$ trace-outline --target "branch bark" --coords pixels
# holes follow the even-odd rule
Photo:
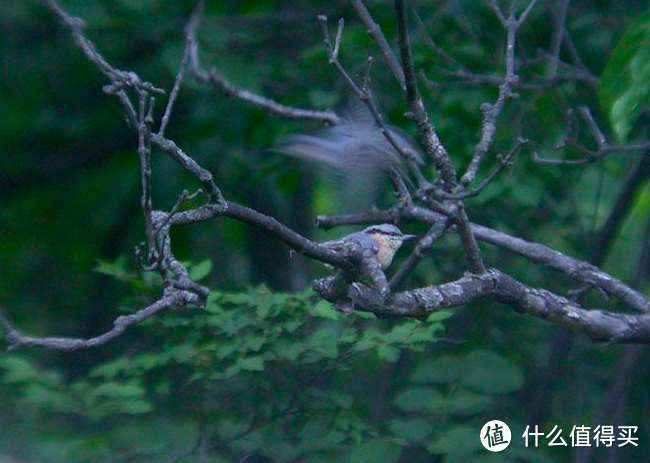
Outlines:
[[[374,289],[359,283],[352,284],[348,296],[354,303],[357,310],[372,312],[379,316],[394,318],[424,318],[439,310],[456,307],[483,299],[493,300],[505,303],[517,311],[584,333],[594,341],[609,343],[650,343],[650,314],[633,315],[614,313],[603,310],[587,310],[576,303],[546,290],[529,286],[492,267],[481,274],[468,273],[461,278],[453,282],[396,293],[389,302],[384,303],[378,292]],[[314,288],[322,296],[327,299],[329,293],[331,278],[316,281]]]

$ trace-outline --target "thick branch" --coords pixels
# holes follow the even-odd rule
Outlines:
[[[336,252],[326,249],[311,241],[282,224],[274,218],[263,214],[247,207],[231,202],[227,202],[227,208],[223,215],[249,224],[280,239],[296,251],[307,256],[335,266],[344,269],[350,269],[351,265],[350,261]]]
[[[442,309],[461,306],[482,299],[490,299],[505,303],[517,311],[567,327],[585,334],[595,341],[611,343],[643,343],[650,344],[650,314],[637,315],[619,314],[601,310],[588,310],[569,300],[543,289],[530,287],[495,269],[488,269],[484,274],[468,274],[453,282],[406,291],[394,294],[390,302],[384,305],[376,290],[364,285],[356,283],[351,286],[348,296],[353,300],[358,310],[369,311],[381,316],[422,318]],[[319,281],[315,288],[320,294],[327,294],[328,286],[328,279]]]
[[[426,151],[433,161],[436,168],[440,173],[447,192],[453,193],[457,185],[456,172],[450,157],[438,137],[433,126],[429,120],[426,109],[417,87],[417,82],[415,74],[407,25],[406,0],[395,0],[398,34],[398,39],[405,78],[406,90],[406,98]],[[475,273],[481,273],[486,270],[477,244],[472,232],[467,215],[462,202],[458,202],[453,219],[456,223],[467,258],[469,269]]]
[[[650,300],[634,289],[595,266],[587,262],[576,259],[541,244],[535,243],[480,225],[471,223],[471,228],[474,235],[478,240],[497,246],[520,255],[534,262],[564,273],[577,281],[599,288],[616,297],[634,309],[645,312],[650,312]],[[363,214],[325,217],[320,217],[317,223],[324,224],[326,228],[342,225],[377,223],[384,221],[397,221],[401,220],[425,222],[432,225],[445,218],[443,214],[416,206],[396,210],[371,211]]]
[[[427,155],[431,157],[435,166],[440,173],[445,183],[446,188],[450,191],[456,186],[456,171],[446,150],[440,141],[431,122],[429,121],[425,106],[417,88],[417,82],[412,59],[410,41],[408,32],[405,0],[395,0],[395,6],[397,14],[398,38],[403,69],[405,77],[406,98],[426,150]]]

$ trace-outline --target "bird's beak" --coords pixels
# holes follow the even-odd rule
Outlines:
[[[406,234],[408,235],[404,235],[400,238],[404,241],[412,239],[418,236],[416,235]]]

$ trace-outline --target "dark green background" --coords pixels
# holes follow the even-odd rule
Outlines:
[[[205,427],[215,448],[205,454],[205,461],[346,461],[355,462],[570,461],[572,449],[554,447],[525,452],[521,438],[559,328],[514,312],[491,301],[463,308],[429,332],[426,324],[338,316],[305,291],[314,276],[325,274],[320,265],[290,255],[287,246],[228,218],[173,231],[176,257],[197,263],[210,259],[213,269],[202,282],[224,294],[213,296],[212,312],[193,309],[159,317],[96,350],[69,353],[34,350],[0,354],[0,460],[9,455],[20,461],[166,461],[191,446]],[[34,335],[92,336],[106,331],[121,311],[141,308],[157,295],[156,282],[135,272],[132,248],[143,239],[137,143],[116,100],[101,92],[106,80],[84,57],[51,13],[39,2],[6,0],[0,3],[0,305],[15,325]],[[518,135],[532,140],[516,162],[478,197],[467,202],[472,220],[585,259],[593,257],[595,239],[617,194],[641,156],[616,153],[585,166],[546,166],[532,162],[533,149],[543,156],[577,156],[552,151],[566,132],[566,109],[588,104],[612,141],[616,140],[608,121],[608,101],[634,84],[612,75],[600,89],[572,82],[546,91],[522,91],[520,99],[506,103],[492,151],[506,153]],[[414,129],[404,117],[405,103],[370,38],[347,1],[208,1],[200,35],[203,64],[213,64],[236,84],[291,105],[343,108],[352,97],[326,59],[317,14],[347,20],[340,57],[353,76],[360,75],[366,56],[374,55],[373,90],[390,121],[414,135]],[[380,191],[366,201],[351,202],[344,181],[313,167],[268,151],[282,133],[315,131],[318,125],[275,117],[187,78],[166,134],[213,173],[225,197],[272,215],[309,238],[326,239],[352,230],[321,232],[312,226],[315,214],[354,212],[369,204],[391,205],[390,190]],[[66,10],[87,20],[87,35],[112,64],[170,89],[183,48],[182,30],[194,3],[144,0],[63,1]],[[624,346],[597,346],[579,336],[555,357],[562,364],[539,425],[546,433],[559,424],[566,440],[573,425],[598,425],[607,395],[617,379]],[[489,9],[481,1],[412,2],[436,43],[477,73],[503,74],[504,31]],[[412,23],[415,64],[441,86],[422,90],[433,122],[458,168],[466,166],[478,136],[481,103],[495,100],[496,88],[453,84],[439,72],[444,63],[427,49]],[[589,70],[600,77],[620,38],[647,9],[645,1],[574,1],[569,8],[568,29]],[[623,393],[622,425],[638,425],[639,448],[622,448],[613,456],[598,448],[593,461],[648,461],[650,415],[644,354]],[[645,184],[637,196],[603,268],[625,281],[633,281],[650,204]],[[413,287],[456,279],[465,268],[458,240],[451,234],[438,243],[407,284]],[[565,277],[500,250],[484,246],[485,260],[527,282],[562,293],[572,287]],[[181,190],[199,187],[172,160],[154,153],[154,208],[170,209]],[[550,42],[555,1],[540,1],[519,34],[518,56],[531,59]],[[478,428],[494,417],[512,425],[514,445],[502,454],[489,454],[478,446]],[[394,44],[394,14],[391,2],[368,2],[368,7]],[[643,105],[621,117],[629,118],[631,142],[644,136]],[[258,417],[268,421],[249,439],[226,440]],[[647,40],[617,51],[623,65],[626,53],[647,53]],[[595,293],[589,301],[597,307],[607,304]],[[206,274],[207,263],[194,266],[196,274]],[[179,461],[201,461],[199,451]],[[594,147],[585,130],[580,139]],[[295,399],[291,414],[282,407]],[[299,292],[295,299],[279,292]],[[81,397],[94,398],[80,407]]]

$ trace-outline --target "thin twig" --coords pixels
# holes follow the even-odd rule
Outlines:
[[[264,108],[272,114],[294,119],[310,119],[335,125],[341,122],[341,118],[332,110],[321,111],[294,107],[281,104],[272,99],[262,96],[241,88],[231,82],[213,66],[208,71],[201,66],[198,50],[198,42],[196,38],[196,31],[200,22],[203,6],[202,0],[197,3],[195,20],[190,22],[186,30],[186,39],[190,45],[189,58],[189,73],[198,80],[221,90],[227,94],[250,104]]]
[[[138,132],[138,153],[140,161],[141,183],[142,190],[141,201],[141,205],[144,217],[146,241],[148,250],[147,257],[147,261],[145,265],[149,265],[157,260],[154,235],[154,229],[152,221],[151,176],[151,148],[150,144],[151,136],[150,132],[152,120],[151,115],[154,99],[148,100],[148,95],[145,91],[140,90],[138,95],[139,101],[139,118],[137,130]],[[147,110],[147,102],[149,105]]]
[[[440,141],[436,132],[430,121],[423,101],[418,90],[408,32],[406,7],[405,0],[395,0],[398,34],[398,39],[403,68],[405,76],[406,92],[406,99],[426,150],[440,174],[448,192],[453,192],[457,186],[456,171],[446,150]],[[460,201],[455,207],[456,215],[455,219],[468,262],[468,266],[471,272],[478,273],[484,272],[486,268],[484,264],[477,244],[472,232],[466,212]]]
[[[40,347],[58,350],[75,350],[96,347],[106,343],[123,333],[127,327],[137,324],[161,311],[198,302],[198,297],[194,293],[187,291],[175,291],[165,296],[149,306],[134,313],[116,318],[112,329],[98,336],[87,339],[58,337],[46,337],[40,338],[23,335],[10,324],[4,315],[0,314],[0,321],[6,329],[6,338],[9,344],[9,350],[21,347]]]
[[[421,18],[415,9],[412,9],[414,18],[416,19],[417,26],[421,33],[421,35],[424,39],[426,45],[435,53],[441,56],[451,67],[463,72],[468,72],[465,66],[443,50],[443,49],[436,44],[427,30],[426,27]]]
[[[164,133],[170,119],[174,104],[177,98],[183,80],[185,75],[189,60],[191,42],[188,39],[189,35],[187,33],[186,36],[185,45],[178,72],[175,78],[173,86],[168,99],[164,114],[161,120],[160,127],[157,134],[164,138]],[[189,22],[188,26],[192,24],[193,16]]]
[[[327,50],[328,54],[329,63],[336,68],[352,90],[361,101],[369,110],[381,132],[395,150],[405,161],[410,170],[416,178],[419,187],[422,187],[426,182],[422,173],[418,165],[416,155],[409,150],[405,149],[398,143],[393,134],[387,127],[383,117],[376,102],[370,86],[370,70],[372,62],[372,57],[369,57],[366,62],[366,68],[362,84],[362,88],[358,85],[343,66],[338,58],[340,47],[340,43],[344,26],[344,20],[342,17],[338,22],[337,32],[334,44],[332,43],[328,26],[328,17],[320,14],[318,18],[323,32],[323,40]],[[401,193],[400,198],[406,198]]]
[[[428,232],[420,239],[410,255],[395,274],[389,283],[391,290],[399,288],[409,275],[415,269],[426,253],[430,250],[434,243],[441,238],[450,224],[450,220],[443,220],[431,226]]]
[[[592,163],[598,159],[612,153],[633,153],[641,151],[646,151],[650,149],[650,141],[622,145],[616,144],[610,144],[603,132],[598,125],[588,107],[579,107],[579,114],[586,123],[590,133],[598,145],[598,149],[594,151],[589,149],[578,142],[575,135],[570,125],[565,140],[557,146],[556,150],[569,148],[579,152],[583,156],[573,159],[568,159],[541,157],[535,152],[532,159],[539,164],[574,165],[582,165]],[[645,157],[650,153],[644,153]]]
[[[554,8],[555,28],[551,41],[550,52],[554,59],[550,60],[547,70],[547,75],[551,77],[555,76],[557,73],[557,65],[559,58],[562,43],[565,35],[566,25],[566,17],[570,0],[558,0],[557,2],[558,6]]]
[[[519,80],[515,67],[515,56],[516,34],[537,0],[531,0],[524,12],[517,19],[512,11],[506,19],[495,0],[491,0],[490,5],[506,30],[506,72],[503,82],[500,86],[497,99],[493,104],[485,103],[481,107],[483,114],[483,121],[480,139],[475,148],[473,156],[467,169],[461,178],[460,184],[467,187],[474,179],[486,154],[491,146],[496,130],[496,121],[508,99],[519,96],[512,91],[513,87]]]
[[[529,140],[519,138],[513,147],[504,158],[500,155],[497,156],[498,164],[486,178],[476,187],[470,190],[455,194],[451,194],[444,192],[438,192],[443,199],[462,200],[477,196],[482,191],[493,181],[500,172],[510,165],[512,158],[517,155],[523,146],[529,142]]]
[[[352,4],[361,19],[366,26],[369,34],[371,35],[381,51],[383,57],[392,73],[395,77],[399,85],[404,89],[405,85],[405,80],[403,71],[393,51],[381,30],[380,26],[376,23],[367,9],[361,0],[352,0]]]

